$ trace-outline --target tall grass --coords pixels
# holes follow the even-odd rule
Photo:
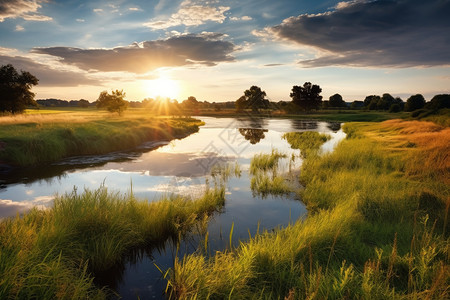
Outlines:
[[[315,155],[319,152],[320,148],[323,144],[325,142],[331,138],[331,136],[326,134],[322,134],[317,132],[311,131],[307,131],[305,132],[292,132],[286,133],[282,136],[291,146],[291,148],[300,150],[303,157],[306,157],[311,155]]]
[[[95,190],[84,190],[81,194],[75,189],[72,193],[57,197],[53,206],[47,210],[34,209],[23,216],[5,220],[0,223],[0,299],[53,299],[64,298],[104,299],[112,292],[97,286],[92,282],[97,274],[104,272],[121,263],[128,254],[138,249],[151,248],[171,237],[176,237],[185,233],[197,222],[202,221],[223,206],[225,193],[223,185],[217,185],[214,189],[208,188],[201,199],[193,200],[177,196],[164,198],[156,202],[149,202],[136,199],[132,194],[121,194],[108,191],[105,186]]]
[[[449,261],[448,212],[450,201],[450,190],[443,177],[431,175],[441,169],[439,164],[421,164],[419,160],[410,160],[416,155],[422,155],[424,162],[430,158],[426,154],[431,150],[418,142],[413,148],[398,131],[396,121],[378,124],[347,124],[345,129],[350,135],[332,153],[306,158],[301,170],[301,180],[305,186],[302,195],[311,212],[305,220],[276,231],[259,234],[234,249],[218,253],[212,257],[196,254],[187,256],[178,261],[173,268],[169,284],[172,298],[191,299],[223,298],[240,299],[338,299],[346,298],[367,299],[445,299],[449,297]],[[416,131],[415,126],[428,125],[412,123],[406,124],[398,121],[404,129]],[[418,169],[426,167],[431,169],[413,174],[409,171],[412,166]],[[430,127],[422,133],[432,133]],[[444,170],[445,176],[449,176],[448,170]]]
[[[168,140],[183,137],[197,131],[202,123],[198,120],[187,118],[160,118],[153,116],[149,116],[138,113],[128,115],[122,118],[103,114],[94,117],[91,113],[68,115],[66,121],[58,114],[45,115],[39,116],[34,115],[18,117],[0,117],[0,162],[21,166],[37,165],[56,161],[69,156],[102,154],[120,150],[129,150],[135,148],[144,142],[156,140]],[[9,122],[6,118],[16,118]]]
[[[289,194],[293,189],[287,184],[285,176],[284,176],[278,172],[279,164],[279,160],[287,158],[287,155],[281,153],[275,149],[274,148],[270,154],[257,154],[251,159],[249,171],[251,175],[251,188],[253,193],[265,197],[270,194],[274,195]]]

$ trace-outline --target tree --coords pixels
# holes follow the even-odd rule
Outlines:
[[[237,109],[237,110],[241,110],[245,108],[251,108],[253,112],[258,112],[258,110],[264,108],[268,108],[269,106],[269,101],[265,98],[266,94],[264,90],[263,92],[260,87],[256,86],[251,86],[250,89],[244,91],[244,95],[239,98],[236,102],[235,105]]]
[[[346,107],[346,103],[345,102],[340,94],[335,94],[329,97],[329,106],[332,107]]]
[[[183,108],[189,110],[195,110],[199,107],[199,103],[196,98],[197,97],[191,96],[189,96],[188,99],[183,101],[182,104]]]
[[[96,107],[99,108],[104,108],[111,112],[116,112],[120,115],[121,115],[123,111],[127,109],[129,103],[125,100],[124,101],[125,94],[122,89],[120,90],[112,91],[112,94],[110,94],[109,95],[107,91],[102,91],[99,96],[97,100]]]
[[[79,100],[77,105],[82,108],[88,108],[89,106],[89,101],[84,99],[81,99]]]
[[[423,108],[425,106],[426,102],[423,96],[424,95],[418,94],[410,96],[408,99],[407,99],[405,107],[405,111],[411,112],[412,111]]]
[[[28,105],[38,106],[34,99],[35,94],[30,91],[33,85],[38,85],[38,79],[33,75],[28,72],[21,70],[20,75],[17,71],[11,64],[1,66],[0,71],[0,112],[8,112],[13,114],[18,113],[22,113]]]
[[[381,97],[377,95],[368,95],[370,96],[366,96],[366,97],[364,100],[364,106],[370,110],[376,110],[377,108],[378,103],[381,99]]]
[[[436,95],[426,104],[425,108],[429,109],[438,110],[442,108],[450,108],[450,94],[438,94],[440,95]]]
[[[303,87],[299,86],[293,86],[290,96],[292,98],[292,102],[302,109],[306,110],[317,109],[321,107],[322,101],[322,97],[320,94],[322,90],[319,85],[314,85],[309,82],[305,82]]]

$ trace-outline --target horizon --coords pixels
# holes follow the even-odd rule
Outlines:
[[[13,0],[0,3],[0,65],[12,64],[17,70],[27,71],[39,78],[39,84],[32,89],[37,99],[86,100],[93,103],[102,91],[125,90],[127,101],[141,101],[146,98],[167,97],[182,101],[193,95],[199,101],[218,102],[235,101],[253,84],[267,92],[267,99],[274,102],[292,100],[289,96],[292,86],[310,82],[321,87],[324,101],[337,92],[348,102],[363,100],[367,96],[388,93],[405,101],[411,95],[422,94],[428,102],[436,94],[450,94],[450,40],[445,38],[450,30],[450,1],[433,0],[424,2],[415,0],[379,1],[356,0],[352,1],[244,1],[163,0],[155,1],[136,0],[75,2],[35,0]]]

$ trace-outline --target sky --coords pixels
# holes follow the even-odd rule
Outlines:
[[[235,101],[254,84],[262,88],[270,101],[291,100],[289,95],[293,86],[310,82],[321,87],[324,100],[337,92],[347,101],[362,100],[368,95],[379,95],[387,93],[405,100],[411,95],[421,93],[428,101],[436,94],[450,94],[450,0],[362,0],[342,1],[320,0],[313,1],[297,0],[223,0],[154,0],[79,1],[75,0],[0,0],[0,65],[11,64],[19,70],[29,71],[39,79],[39,84],[33,88],[37,99],[54,98],[69,100],[86,99],[94,102],[101,92],[122,89],[126,92],[126,100],[139,101],[159,95],[182,101],[193,95],[197,100],[213,102]]]

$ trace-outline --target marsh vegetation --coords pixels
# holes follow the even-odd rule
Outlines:
[[[161,296],[167,284],[167,298],[295,299],[354,298],[384,299],[389,298],[448,298],[449,248],[448,211],[450,206],[449,173],[449,128],[430,122],[393,120],[381,123],[349,123],[344,126],[347,137],[332,151],[324,151],[339,135],[334,124],[322,124],[297,120],[261,120],[260,124],[238,123],[229,119],[215,119],[196,134],[139,157],[139,162],[111,163],[84,172],[69,172],[57,179],[59,184],[88,176],[94,183],[97,179],[111,184],[82,191],[73,190],[56,197],[46,209],[36,208],[15,217],[4,219],[0,224],[0,270],[2,280],[0,298],[98,298],[145,295],[149,293],[127,294],[121,286],[107,288],[100,277],[119,266],[127,272],[128,260],[140,262],[134,254],[141,251],[152,253],[167,241],[174,240],[176,259],[167,265],[151,258],[148,264],[157,264],[165,286],[150,296]],[[111,181],[115,176],[111,169],[122,169],[129,191],[113,191]],[[269,128],[255,143],[238,129]],[[170,175],[178,179],[168,190],[160,188]],[[36,184],[27,184],[27,192],[37,190]],[[194,242],[194,249],[182,251],[189,244]],[[162,119],[161,122],[175,122],[179,119]],[[306,204],[309,213],[306,217],[302,202]],[[228,164],[213,166],[213,162],[224,162]],[[206,137],[215,137],[213,146]],[[238,161],[228,159],[238,153]],[[141,276],[149,276],[147,266]],[[147,195],[142,190],[158,191]],[[43,124],[43,116],[34,116]],[[217,148],[225,152],[211,153]],[[199,184],[203,179],[210,184]],[[48,120],[61,117],[56,114]]]

